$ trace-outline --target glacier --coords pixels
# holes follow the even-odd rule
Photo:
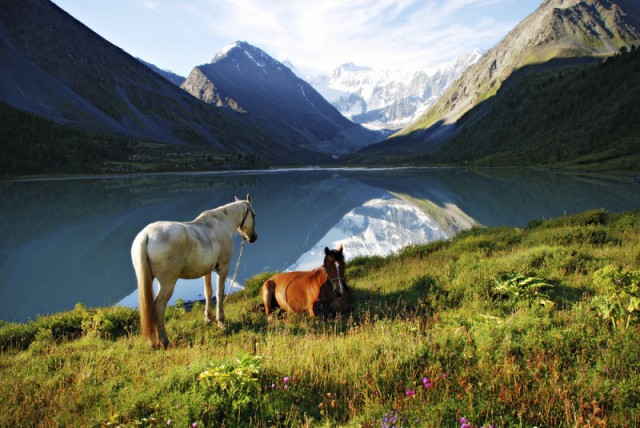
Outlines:
[[[454,81],[470,66],[477,62],[483,54],[479,48],[461,56],[446,66],[431,75],[422,70],[395,69],[375,70],[369,67],[356,65],[350,62],[341,65],[334,70],[331,75],[323,74],[304,75],[289,61],[284,62],[297,76],[305,80],[346,117],[353,121],[373,130],[397,130],[405,127],[414,121],[436,102],[450,84]]]

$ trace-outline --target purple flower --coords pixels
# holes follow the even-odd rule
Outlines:
[[[168,419],[167,422],[167,426],[170,426],[172,424],[172,420],[170,419]]]
[[[428,377],[424,377],[423,380],[423,386],[426,390],[427,389],[431,387],[431,382],[429,378]]]
[[[411,397],[415,395],[415,390],[407,390],[405,394],[407,397]]]
[[[191,425],[192,428],[197,428],[198,424],[197,422],[193,422]]]
[[[289,382],[290,378],[287,376],[286,375],[283,379],[283,381],[285,384]]]

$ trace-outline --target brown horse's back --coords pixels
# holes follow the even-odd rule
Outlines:
[[[327,276],[321,268],[310,271],[306,271],[302,272],[298,271],[282,273],[275,275],[263,283],[262,292],[263,301],[266,315],[269,316],[273,309],[278,306],[287,312],[292,312],[296,313],[307,312],[314,317],[313,304],[319,300],[322,286],[327,280]]]

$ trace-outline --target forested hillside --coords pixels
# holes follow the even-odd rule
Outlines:
[[[460,123],[460,132],[434,154],[432,158],[441,162],[471,162],[482,165],[517,165],[550,164],[577,165],[598,164],[597,168],[634,169],[640,168],[640,61],[640,51],[634,47],[628,53],[625,48],[617,55],[596,66],[583,66],[560,68],[533,67],[521,70],[508,80],[487,108],[480,106],[464,116]]]
[[[45,118],[19,110],[7,104],[0,102],[0,177],[37,174],[66,173],[106,173],[209,169],[265,166],[252,154],[215,152],[202,147],[192,147],[144,142],[117,136],[95,134],[67,125],[62,125]]]
[[[360,163],[419,164],[471,164],[480,166],[497,165],[503,166],[536,165],[598,169],[640,170],[640,102],[640,50],[634,46],[630,49],[622,48],[618,54],[603,61],[595,61],[589,58],[559,59],[519,69],[506,80],[495,96],[484,101],[468,112],[454,125],[449,137],[435,145],[426,137],[420,142],[411,137],[394,139],[396,147],[382,151],[364,150],[351,160]]]

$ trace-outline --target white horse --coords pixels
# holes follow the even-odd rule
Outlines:
[[[164,317],[167,304],[173,293],[176,282],[179,278],[188,279],[203,277],[206,302],[204,316],[207,323],[212,321],[211,307],[212,289],[211,275],[214,268],[218,275],[216,302],[216,317],[220,327],[224,327],[224,286],[234,248],[232,236],[236,228],[244,239],[254,243],[257,238],[255,227],[255,213],[251,205],[251,198],[248,193],[246,200],[240,200],[202,213],[192,222],[176,222],[160,221],[147,225],[134,239],[131,250],[132,260],[137,279],[141,328],[141,335],[155,346],[159,340],[166,349],[169,343],[165,328]],[[158,280],[159,288],[154,300],[152,285],[154,277]]]

